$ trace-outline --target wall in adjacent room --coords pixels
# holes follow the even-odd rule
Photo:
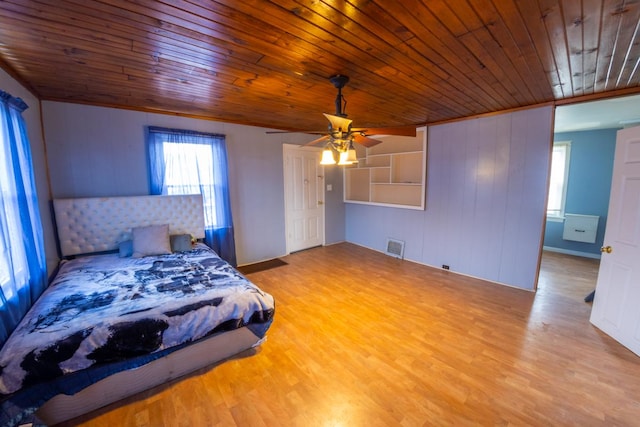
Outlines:
[[[284,255],[286,251],[282,143],[300,144],[309,141],[314,136],[298,134],[265,134],[267,129],[184,117],[57,102],[43,102],[43,118],[50,164],[52,193],[55,198],[76,197],[142,195],[149,193],[145,136],[145,126],[158,126],[225,134],[228,153],[232,210],[234,221],[237,257],[239,265],[260,261]],[[342,184],[334,186],[333,197],[328,197],[326,209],[328,219],[326,226],[327,244],[344,240],[344,220],[342,198]]]
[[[544,246],[549,249],[572,254],[600,258],[600,248],[603,243],[606,224],[613,168],[617,129],[598,130],[558,133],[554,134],[554,141],[571,141],[571,152],[565,209],[565,213],[600,216],[595,243],[589,243],[563,240],[563,230],[564,222],[547,221],[545,231]]]
[[[439,268],[446,263],[452,271],[529,290],[534,289],[536,284],[546,209],[547,180],[550,164],[553,107],[541,107],[428,127],[427,194],[426,210],[421,211],[354,204],[348,204],[346,211],[346,236],[348,241],[381,251],[385,248],[387,237],[405,241],[405,258]]]

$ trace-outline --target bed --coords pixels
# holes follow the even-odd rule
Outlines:
[[[150,196],[107,198],[54,199],[54,210],[62,255],[68,259],[63,260],[53,281],[33,306],[0,351],[1,425],[17,425],[35,412],[37,419],[47,424],[59,423],[214,363],[261,344],[273,320],[275,306],[272,296],[262,291],[205,245],[196,241],[204,237],[204,222],[201,196]]]

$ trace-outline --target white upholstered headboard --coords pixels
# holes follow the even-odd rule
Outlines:
[[[132,227],[162,224],[169,224],[170,234],[191,234],[197,238],[204,238],[204,216],[202,195],[179,195],[177,196],[146,196],[54,199],[53,203],[62,256],[67,256],[112,250],[117,249],[120,242],[130,239]]]

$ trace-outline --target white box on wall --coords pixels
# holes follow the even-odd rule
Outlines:
[[[595,243],[599,219],[599,216],[574,214],[565,214],[563,233],[563,239],[566,240],[590,243]]]

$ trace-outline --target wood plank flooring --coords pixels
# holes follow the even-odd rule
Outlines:
[[[640,359],[588,323],[591,306],[582,300],[595,286],[598,261],[550,253],[544,254],[538,293],[527,292],[396,259],[347,243],[300,252],[283,258],[289,265],[252,274],[248,277],[276,298],[276,318],[266,341],[259,349],[247,352],[218,365],[95,412],[65,425],[96,426],[301,426],[539,425],[621,426],[638,425],[640,418]]]

